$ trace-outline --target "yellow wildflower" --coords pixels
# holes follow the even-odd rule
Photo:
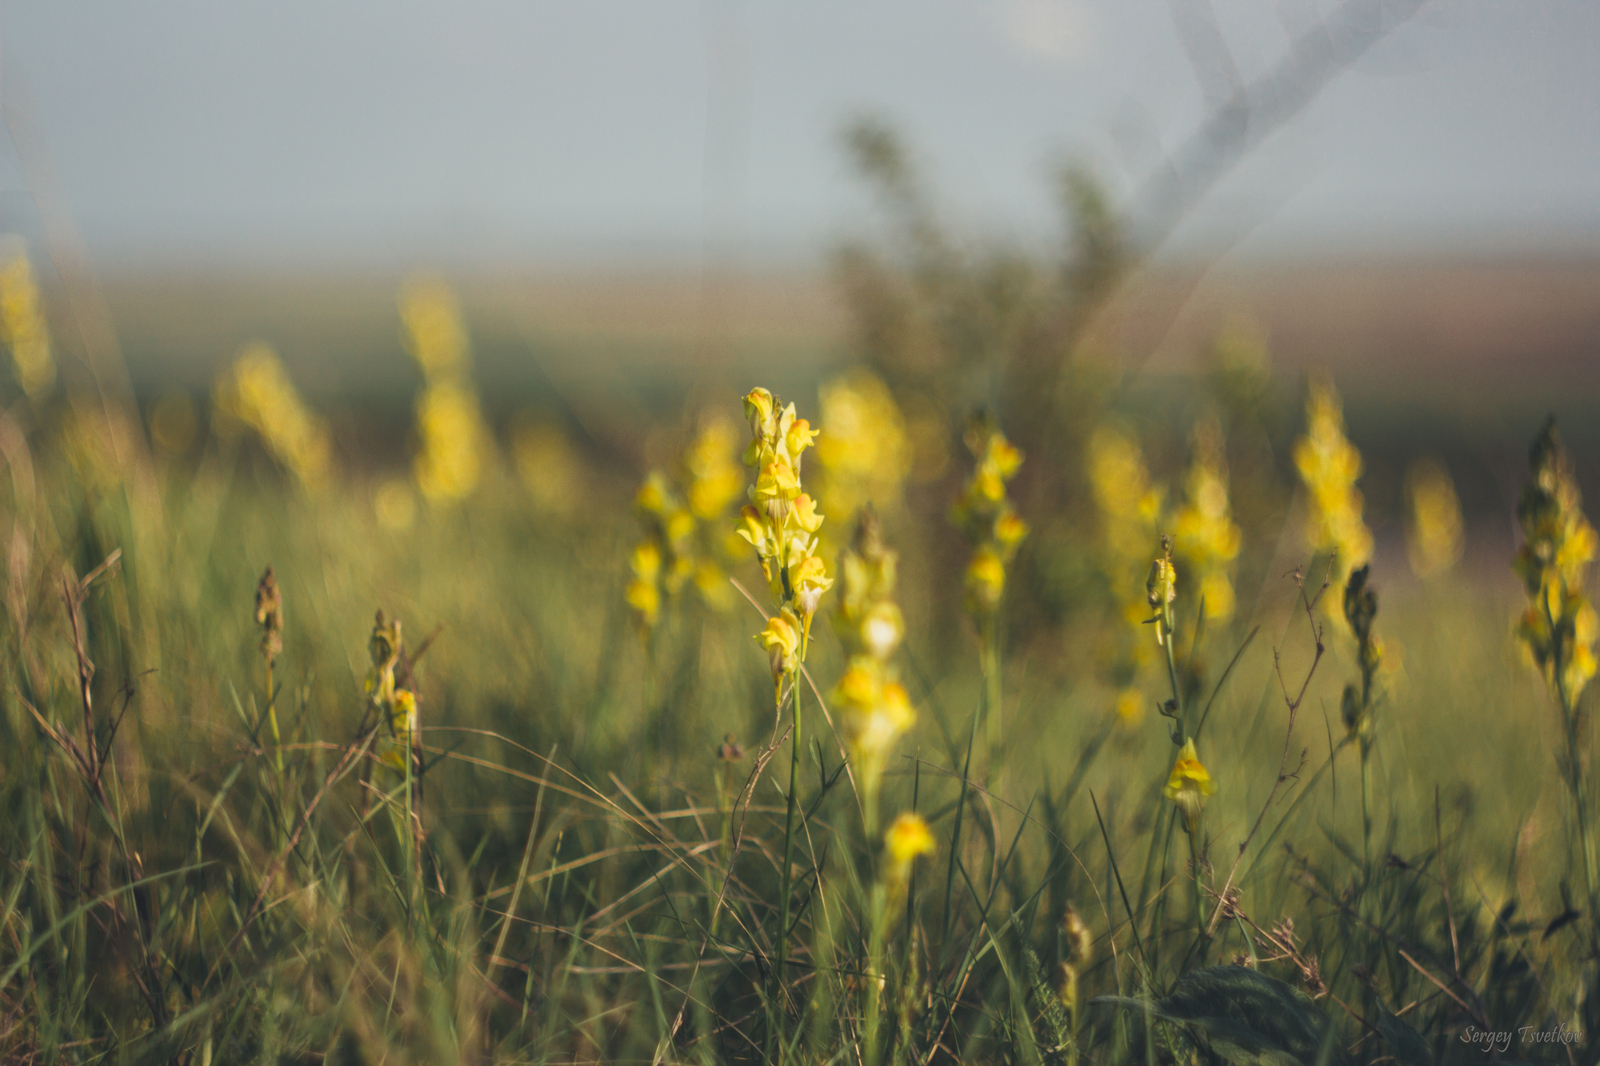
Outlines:
[[[999,555],[992,548],[980,547],[971,557],[966,574],[967,601],[969,613],[979,616],[987,615],[996,609],[1003,594],[1006,577],[1005,569]]]
[[[897,817],[885,834],[883,880],[892,890],[903,891],[908,882],[912,866],[917,857],[935,852],[936,844],[931,831],[924,820],[918,814],[906,812]]]
[[[1006,440],[1000,430],[983,418],[975,418],[967,434],[967,444],[978,463],[953,507],[953,518],[975,548],[966,572],[966,608],[980,626],[996,613],[1005,587],[1006,567],[1029,528],[1016,516],[1006,495],[1006,483],[1017,474],[1023,454]]]
[[[1460,559],[1463,548],[1463,523],[1461,509],[1454,486],[1447,471],[1440,463],[1430,459],[1419,459],[1412,464],[1406,476],[1405,490],[1410,520],[1407,527],[1408,558],[1414,571],[1419,577],[1430,578],[1448,571]]]
[[[769,662],[775,684],[781,688],[783,678],[794,672],[798,665],[801,634],[801,624],[792,611],[786,607],[778,614],[771,616],[762,632],[756,635],[756,639],[769,654]]]
[[[850,515],[871,501],[881,509],[897,506],[903,485],[912,468],[913,450],[902,414],[886,384],[865,369],[857,368],[819,388],[822,435],[817,444],[817,459],[824,471],[822,497],[831,512]]]
[[[1230,566],[1239,554],[1241,538],[1239,527],[1232,520],[1228,492],[1228,481],[1221,430],[1213,420],[1198,422],[1193,433],[1192,460],[1186,480],[1186,500],[1173,519],[1175,550],[1191,570],[1208,618],[1226,620],[1232,616],[1235,605]]]
[[[1204,799],[1215,793],[1215,786],[1208,772],[1198,759],[1193,739],[1186,740],[1172,769],[1162,794],[1177,805],[1184,818],[1186,830],[1192,834],[1195,830],[1204,805]]]
[[[837,707],[840,732],[848,750],[866,803],[873,805],[892,745],[916,722],[915,712],[903,687],[885,679],[883,666],[874,660],[862,658],[855,661],[841,678],[832,695],[833,704]]]
[[[1575,708],[1580,694],[1595,674],[1594,646],[1597,627],[1595,611],[1586,594],[1586,571],[1596,552],[1596,532],[1581,510],[1581,496],[1551,419],[1530,451],[1530,479],[1523,489],[1517,510],[1524,538],[1513,567],[1527,589],[1530,603],[1516,631],[1566,709]]]
[[[258,341],[244,348],[229,370],[218,379],[215,388],[215,406],[224,415],[255,430],[276,459],[295,474],[303,486],[314,491],[325,486],[331,473],[331,443],[326,423],[306,408],[276,353],[266,344]]]
[[[468,374],[468,341],[455,295],[441,279],[417,276],[406,281],[399,299],[403,343],[423,371],[424,385],[416,400],[416,449],[412,472],[422,495],[432,503],[450,503],[467,497],[477,486],[493,452],[492,439],[482,417],[478,399]]]
[[[1292,455],[1308,495],[1308,511],[1305,537],[1313,551],[1333,554],[1335,559],[1332,580],[1336,587],[1342,587],[1351,570],[1369,561],[1374,540],[1362,517],[1363,497],[1354,486],[1362,471],[1361,455],[1345,436],[1340,398],[1329,381],[1313,380],[1308,397],[1306,434],[1297,440]]]

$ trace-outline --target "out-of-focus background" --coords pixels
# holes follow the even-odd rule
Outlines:
[[[653,4],[65,4],[0,6],[9,138],[0,144],[0,228],[26,237],[48,288],[66,271],[93,274],[141,400],[183,388],[202,398],[219,368],[254,339],[272,344],[303,391],[358,433],[398,438],[416,379],[397,334],[394,292],[418,268],[443,273],[463,300],[491,418],[503,425],[520,406],[577,411],[596,390],[659,410],[662,394],[713,381],[741,388],[780,361],[796,381],[860,358],[833,252],[882,228],[882,212],[842,147],[842,129],[875,115],[903,138],[936,217],[959,237],[1056,263],[1073,239],[1055,177],[1065,165],[1085,168],[1121,211],[1144,270],[1134,321],[1114,345],[1148,379],[1189,370],[1221,322],[1246,317],[1264,330],[1285,381],[1309,367],[1332,372],[1378,466],[1367,497],[1387,510],[1398,484],[1381,452],[1422,448],[1459,455],[1472,508],[1504,503],[1498,463],[1517,464],[1529,421],[1554,408],[1584,449],[1600,372],[1600,76],[1591,60],[1600,17],[1588,3],[1367,3],[1329,27],[1314,0],[1100,3],[1091,0],[775,5],[712,0]],[[642,436],[588,419],[595,445],[641,461]],[[1231,124],[1226,104],[1244,86],[1257,110]],[[56,322],[69,357],[77,330]],[[53,303],[56,318],[88,313]]]

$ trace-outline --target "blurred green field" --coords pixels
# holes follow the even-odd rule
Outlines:
[[[1591,689],[1552,690],[1513,628],[1530,603],[1512,556],[1554,522],[1558,675],[1595,642],[1577,486],[1599,471],[1585,343],[1594,270],[1569,263],[1517,275],[1560,306],[1474,303],[1485,324],[1402,364],[1406,335],[1362,359],[1329,354],[1360,337],[1315,270],[1278,322],[1220,294],[1188,318],[1182,277],[1119,293],[1103,279],[1130,268],[1086,239],[1061,269],[933,241],[911,203],[901,245],[841,252],[832,291],[775,278],[737,296],[688,283],[534,279],[460,284],[400,280],[112,284],[130,390],[84,380],[63,340],[54,386],[21,372],[0,421],[6,580],[0,774],[0,1062],[1084,1062],[1243,1063],[1597,1061]],[[752,636],[802,600],[731,535],[749,483],[742,395],[768,385],[823,433],[799,470],[827,519],[811,552],[838,579],[861,502],[875,506],[899,579],[875,593],[903,610],[904,644],[871,665],[904,689],[916,723],[871,748],[841,679],[864,661],[842,584],[823,592],[801,674],[774,666]],[[1545,465],[1555,518],[1518,517],[1528,452],[1550,408],[1560,416],[1571,466]],[[1460,320],[1458,303],[1428,304],[1417,274],[1366,306],[1365,328]],[[1364,662],[1345,596],[1345,575],[1370,556],[1377,642]],[[881,830],[903,811],[926,820],[933,852],[914,860]],[[1177,584],[1169,618],[1149,570],[1174,532]],[[798,502],[754,511],[754,522],[797,523]],[[995,423],[1022,453],[996,474]],[[14,350],[36,291],[4,323]],[[1504,275],[1483,268],[1474,285],[1505,294]],[[876,798],[867,756],[888,760]],[[1334,473],[1307,474],[1313,444]]]

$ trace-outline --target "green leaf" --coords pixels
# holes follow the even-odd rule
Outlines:
[[[1233,1066],[1344,1066],[1348,1061],[1334,1029],[1320,1009],[1305,994],[1280,981],[1241,966],[1223,966],[1192,972],[1179,979],[1167,997],[1153,1002],[1122,997],[1101,997],[1089,1002],[1146,1010],[1160,1019],[1189,1026],[1215,1053]]]

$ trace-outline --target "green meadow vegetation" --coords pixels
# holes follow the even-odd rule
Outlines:
[[[1594,535],[1556,427],[1530,422],[1514,543],[1486,581],[1462,556],[1474,535],[1445,462],[1407,457],[1403,543],[1374,544],[1360,488],[1364,462],[1333,379],[1275,377],[1265,338],[1242,322],[1222,331],[1172,396],[1112,358],[1121,290],[1140,269],[1098,185],[1078,170],[1060,178],[1069,238],[1057,263],[949,234],[892,136],[863,124],[850,147],[883,206],[884,235],[838,251],[835,276],[851,311],[855,365],[818,382],[788,364],[650,417],[654,471],[620,462],[559,416],[491,421],[474,377],[470,325],[446,283],[419,275],[400,292],[395,325],[418,381],[405,453],[350,456],[266,344],[246,344],[203,401],[67,383],[27,256],[15,249],[0,280],[0,331],[15,371],[0,422],[4,610],[0,612],[0,1060],[7,1063],[1160,1063],[1595,1062],[1600,1044],[1600,878],[1592,761]]]

